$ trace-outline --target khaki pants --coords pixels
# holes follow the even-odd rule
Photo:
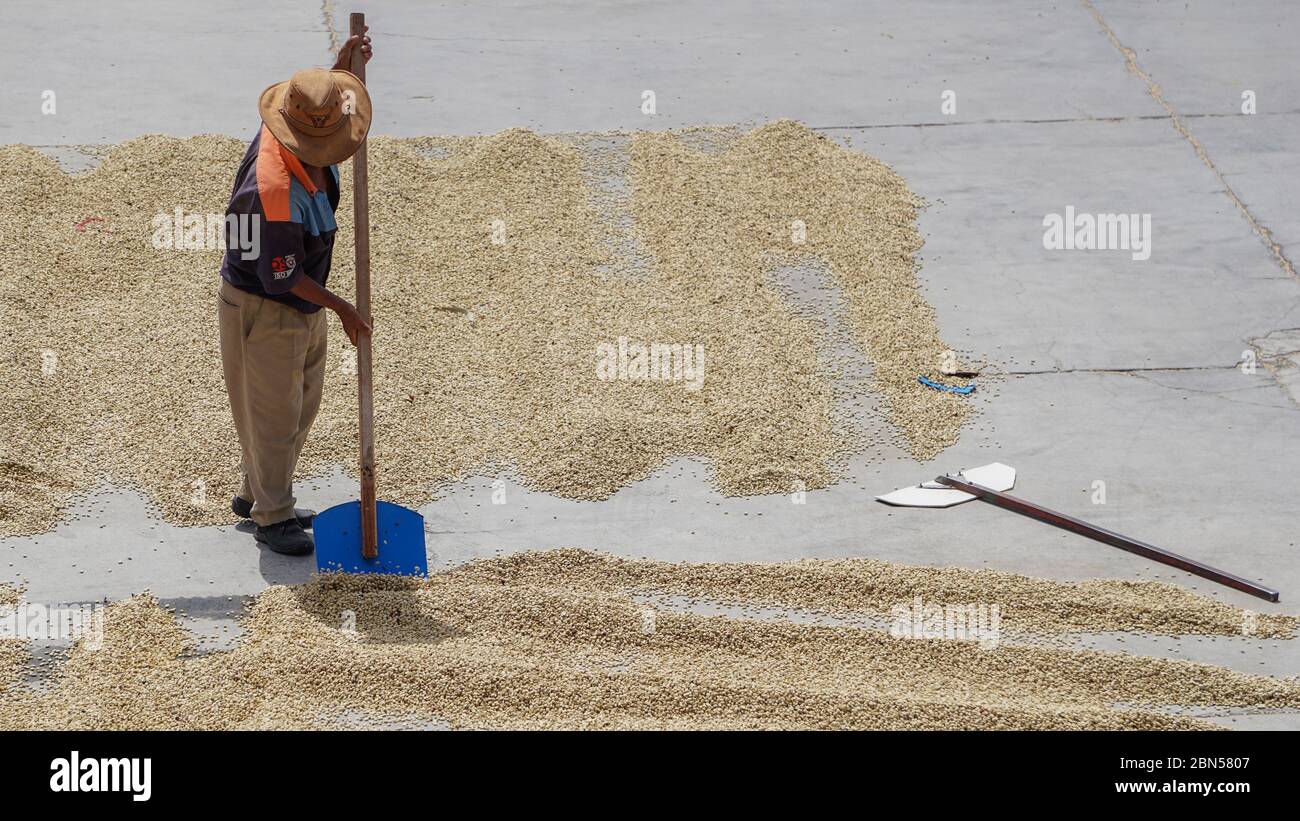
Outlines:
[[[270,525],[293,517],[295,501],[292,485],[296,464],[321,401],[326,358],[326,319],[324,310],[309,315],[277,302],[241,291],[222,280],[218,295],[220,338],[224,375],[242,453],[242,479],[239,497],[253,502],[251,517],[259,525]]]

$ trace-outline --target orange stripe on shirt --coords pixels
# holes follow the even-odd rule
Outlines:
[[[290,174],[297,178],[312,197],[318,190],[307,174],[299,159],[284,147],[272,134],[264,124],[261,131],[256,167],[258,189],[266,219],[270,221],[290,221]]]
[[[282,147],[267,128],[262,125],[256,168],[258,192],[265,217],[268,221],[285,222],[290,221],[290,172],[283,159]]]
[[[314,196],[317,192],[317,188],[307,174],[299,159],[276,140],[276,144],[280,147],[281,158],[286,166],[306,189],[309,195]]]

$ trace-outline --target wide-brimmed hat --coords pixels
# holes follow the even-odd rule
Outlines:
[[[259,101],[261,119],[277,140],[304,163],[323,167],[342,162],[354,154],[366,138],[372,119],[371,101],[363,82],[348,71],[313,68],[298,71],[287,81],[272,85],[263,92]]]

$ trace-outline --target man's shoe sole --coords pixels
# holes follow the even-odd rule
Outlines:
[[[308,530],[312,529],[314,522],[315,512],[311,511],[300,511],[309,514],[305,516],[299,515],[300,510],[295,508],[295,517],[300,525],[304,530]],[[232,512],[236,515],[244,519],[251,519],[251,506],[248,513],[237,507],[237,501],[243,501],[236,497],[232,502]]]
[[[314,552],[314,542],[302,547],[284,547],[273,545],[259,533],[254,536],[256,541],[274,552],[284,555],[298,556],[307,555]]]

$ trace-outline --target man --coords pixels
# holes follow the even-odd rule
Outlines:
[[[227,226],[246,224],[259,233],[256,258],[243,260],[238,243],[231,242],[221,270],[218,306],[223,371],[242,453],[242,483],[232,503],[233,512],[256,523],[256,541],[281,554],[302,555],[312,552],[312,511],[296,509],[292,481],[297,461],[320,404],[326,357],[326,322],[321,307],[334,311],[352,343],[372,329],[353,305],[326,289],[337,225],[334,218],[339,199],[339,163],[352,156],[364,141],[371,122],[371,102],[363,83],[348,71],[355,48],[370,60],[370,37],[352,36],[340,50],[333,69],[306,69],[264,91],[259,102],[262,125],[240,165],[227,213]]]

